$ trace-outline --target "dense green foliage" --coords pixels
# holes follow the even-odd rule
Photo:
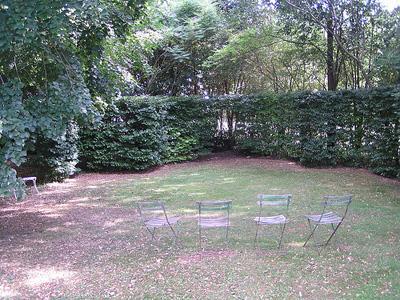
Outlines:
[[[16,168],[25,176],[31,176],[33,171],[38,180],[46,182],[55,181],[60,181],[63,179],[75,174],[79,170],[75,167],[78,163],[78,126],[72,122],[66,126],[66,130],[58,137],[54,139],[49,139],[41,135],[38,135],[32,146],[32,150],[28,151],[27,160],[20,168]],[[30,148],[28,144],[28,149]]]
[[[253,154],[270,155],[295,159],[308,166],[326,166],[345,165],[370,167],[374,172],[385,176],[400,177],[400,147],[399,143],[400,131],[400,88],[398,86],[367,90],[328,92],[306,92],[288,93],[277,95],[261,95],[242,98],[236,102],[237,129],[236,134],[237,148],[243,152]]]
[[[389,11],[382,8],[379,0],[334,1],[326,0],[282,0],[276,1],[234,0],[203,1],[197,0],[159,0],[148,8],[148,25],[132,27],[126,39],[112,38],[107,46],[107,52],[114,69],[123,70],[115,81],[122,94],[179,95],[201,95],[216,96],[224,94],[248,94],[271,90],[277,92],[308,90],[326,90],[367,88],[379,85],[399,83],[399,47],[400,9]],[[119,83],[124,81],[129,82],[129,86]]]
[[[47,174],[53,179],[59,179],[74,171],[74,162],[76,157],[65,143],[69,138],[69,123],[95,117],[92,97],[100,93],[97,86],[99,80],[96,70],[103,53],[103,41],[110,36],[122,36],[142,8],[143,1],[105,1],[99,0],[77,1],[19,0],[15,1],[5,0],[0,3],[0,124],[0,195],[10,195],[14,188],[19,196],[23,194],[21,182],[17,179],[16,168],[26,161],[28,151],[35,157],[41,157],[36,161],[48,167]]]
[[[86,128],[81,131],[80,148],[82,164],[89,169],[96,170],[141,170],[167,162],[176,162],[195,158],[199,154],[211,148],[214,129],[212,122],[213,118],[206,102],[199,98],[142,97],[124,97],[107,108],[101,123],[95,128]]]
[[[376,171],[385,175],[388,171],[379,171],[383,157],[378,143],[387,144],[386,136],[392,134],[390,125],[384,133],[375,123],[376,117],[368,119],[374,112],[366,112],[362,109],[387,109],[385,105],[377,107],[371,102],[367,108],[355,100],[351,107],[355,113],[344,117],[346,126],[352,122],[356,129],[343,130],[333,112],[341,113],[339,106],[331,107],[329,97],[334,102],[337,97],[321,93],[321,97],[306,93],[298,99],[310,98],[307,105],[333,108],[323,113],[329,120],[326,125],[321,123],[311,133],[306,121],[316,121],[290,94],[286,100],[279,93],[309,90],[339,90],[369,88],[400,83],[400,9],[385,10],[378,0],[365,1],[291,0],[268,1],[246,0],[128,0],[3,0],[0,5],[0,195],[10,195],[13,189],[23,196],[23,185],[15,172],[26,166],[44,166],[49,180],[62,178],[74,172],[77,155],[71,125],[87,126],[84,122],[95,120],[106,107],[105,121],[97,126],[104,126],[113,115],[125,114],[121,97],[142,95],[219,97],[223,95],[252,94],[267,91],[277,93],[258,102],[254,96],[247,98],[248,106],[240,108],[242,100],[232,101],[228,98],[207,104],[163,99],[157,107],[149,106],[150,112],[131,126],[136,129],[141,126],[155,132],[141,141],[130,130],[126,141],[138,143],[129,153],[120,153],[118,160],[132,160],[134,165],[112,166],[115,162],[106,146],[103,150],[109,162],[100,163],[101,153],[96,153],[98,164],[88,159],[88,167],[99,169],[104,164],[116,169],[142,169],[160,163],[188,159],[214,147],[229,148],[236,146],[245,151],[292,157],[310,165],[350,162],[355,157],[356,164],[372,166],[376,160]],[[251,108],[263,110],[262,101],[279,111],[286,108],[300,115],[287,114],[295,120],[282,120],[280,116],[266,122],[261,114],[252,115]],[[304,132],[319,137],[314,141],[297,141],[296,147],[291,144],[291,136]],[[115,124],[104,131],[103,143],[115,134],[123,141],[122,129]],[[355,148],[351,142],[339,140],[355,130]],[[250,128],[243,128],[240,117],[250,124],[254,118],[261,121]],[[271,134],[259,141],[261,127]],[[346,110],[350,105],[344,100],[340,102]],[[134,114],[137,107],[133,103],[129,113]],[[304,120],[304,124],[293,125],[296,120]],[[366,145],[378,148],[365,151]],[[267,124],[278,126],[273,131]],[[273,111],[263,112],[270,116]],[[148,137],[151,143],[145,146]]]
[[[399,143],[400,131],[400,86],[366,90],[330,92],[267,93],[255,95],[220,97],[204,100],[194,97],[144,97],[140,98],[130,97],[118,101],[115,107],[110,107],[99,128],[84,130],[81,137],[81,155],[86,162],[88,168],[98,170],[139,170],[163,163],[192,159],[205,150],[211,151],[221,147],[233,147],[242,153],[253,155],[264,155],[294,159],[307,166],[329,166],[344,165],[369,167],[378,174],[391,177],[400,177],[400,147]]]

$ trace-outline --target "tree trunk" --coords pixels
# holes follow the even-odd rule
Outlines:
[[[333,6],[331,1],[328,1],[328,6],[327,27],[327,68],[328,90],[331,91],[335,91],[337,87],[337,83],[335,71],[334,56],[334,35],[333,12]],[[336,155],[332,155],[335,151],[336,139],[336,125],[331,117],[327,121],[328,126],[327,135],[327,147],[332,154],[331,156],[336,160],[332,162],[335,166],[337,162],[336,159]]]
[[[336,82],[334,64],[334,38],[332,12],[333,8],[331,2],[328,2],[329,8],[329,10],[327,18],[327,72],[328,86],[328,90],[333,91],[335,91],[337,86]]]

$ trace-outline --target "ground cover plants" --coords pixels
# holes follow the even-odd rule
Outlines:
[[[394,299],[400,296],[399,265],[400,230],[399,212],[400,186],[398,181],[382,178],[361,169],[307,169],[289,161],[229,156],[212,156],[205,160],[166,166],[149,172],[132,174],[83,174],[62,183],[49,184],[41,188],[41,196],[31,195],[25,202],[5,207],[0,212],[1,225],[0,296],[4,298],[72,298],[76,299],[99,298],[146,298],[159,299],[176,298],[221,299],[244,298],[333,298]],[[330,246],[319,255],[314,247],[301,247],[308,231],[303,214],[311,212],[319,212],[322,194],[352,193],[354,197],[349,216]],[[261,192],[293,194],[293,204],[290,211],[291,222],[285,235],[283,250],[277,251],[273,236],[264,231],[259,246],[253,249],[254,225],[251,219],[257,212],[255,195]],[[151,242],[150,237],[139,222],[135,202],[143,199],[161,199],[165,201],[170,213],[183,215],[183,221],[179,228],[182,246],[176,245],[167,230],[160,232],[156,241]],[[195,201],[203,199],[233,199],[232,226],[228,243],[224,243],[223,233],[218,230],[207,231],[203,251],[198,250]]]

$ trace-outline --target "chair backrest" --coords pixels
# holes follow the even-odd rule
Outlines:
[[[145,221],[149,220],[153,218],[158,218],[163,217],[167,218],[166,212],[165,205],[162,201],[144,201],[140,202],[137,202],[138,210],[139,214],[143,221]]]
[[[279,213],[277,212],[282,213],[282,211],[286,211],[286,215],[288,212],[289,206],[292,200],[292,195],[290,194],[282,194],[278,195],[266,194],[258,194],[257,197],[258,199],[257,204],[259,207],[259,213],[261,217],[262,208],[267,207],[268,207],[268,209],[271,214]]]
[[[325,195],[324,198],[324,205],[328,206],[343,205],[349,205],[352,201],[352,195],[345,195],[341,196],[333,195]]]
[[[229,223],[230,209],[232,205],[232,201],[230,200],[219,200],[217,201],[198,201],[196,202],[198,206],[199,219],[209,219],[207,220],[216,219],[220,219],[222,218],[227,220],[227,224]]]
[[[323,214],[328,208],[331,209],[334,207],[339,207],[334,210],[340,210],[340,209],[344,210],[344,214],[337,213],[341,215],[343,219],[347,214],[348,208],[352,201],[352,195],[344,195],[340,196],[336,195],[324,195],[324,200],[322,204],[324,206],[323,210]]]
[[[257,197],[259,200],[258,199],[257,203],[260,207],[269,206],[285,206],[288,208],[292,200],[292,195],[290,194],[275,195],[265,194],[258,194]]]

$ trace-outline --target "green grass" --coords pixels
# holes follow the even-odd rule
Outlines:
[[[113,192],[110,201],[131,207],[138,201],[145,199],[159,199],[165,201],[171,214],[179,214],[186,217],[179,229],[184,248],[168,253],[157,272],[162,272],[167,280],[160,282],[150,277],[142,283],[150,298],[161,298],[176,295],[184,297],[205,297],[214,298],[226,297],[251,298],[263,296],[267,298],[281,297],[340,298],[400,298],[400,266],[399,262],[400,210],[399,185],[384,183],[377,177],[359,173],[319,171],[292,172],[250,167],[225,168],[205,166],[176,171],[164,176],[156,177],[151,176],[122,184]],[[330,245],[319,256],[316,247],[301,247],[309,231],[303,214],[321,211],[320,203],[324,194],[346,194],[351,193],[354,199],[347,219]],[[228,244],[224,244],[222,230],[210,230],[206,235],[205,250],[216,250],[225,249],[229,255],[225,258],[223,252],[216,258],[205,257],[183,266],[176,263],[180,255],[197,255],[198,238],[195,220],[196,213],[195,200],[233,199],[232,218],[232,227]],[[264,231],[258,249],[253,248],[255,227],[251,219],[257,214],[256,193],[292,193],[293,197],[290,213],[291,222],[288,226],[282,251],[277,250],[273,234],[278,232],[272,230],[272,236]],[[156,245],[163,250],[154,257],[161,255],[170,241],[165,231]],[[320,240],[330,235],[329,229],[323,229],[318,236]],[[154,255],[147,255],[148,262],[153,261]],[[152,286],[162,287],[153,291]]]
[[[259,167],[200,164],[196,166],[173,167],[172,171],[138,176],[80,185],[73,182],[66,189],[62,203],[39,207],[42,216],[51,213],[56,227],[50,221],[48,228],[15,237],[4,244],[6,256],[0,264],[0,293],[11,289],[19,297],[83,299],[116,298],[166,299],[179,298],[214,299],[280,299],[284,298],[339,299],[400,299],[400,184],[359,171],[339,170],[316,170],[298,169],[294,171],[272,170]],[[353,194],[353,200],[348,217],[329,246],[319,256],[316,246],[302,247],[309,230],[303,214],[320,212],[323,194]],[[256,197],[258,193],[290,193],[294,196],[289,215],[290,219],[281,251],[277,249],[277,230],[263,230],[257,248],[253,247],[255,226],[252,220],[257,214]],[[133,210],[137,201],[146,200],[165,200],[169,214],[181,214],[183,219],[178,229],[182,246],[176,245],[167,229],[160,230],[157,240],[152,242]],[[213,229],[205,232],[204,251],[199,251],[195,201],[229,199],[233,201],[230,236],[226,243],[223,230]],[[41,270],[63,270],[68,272],[51,273],[55,280],[34,286],[24,283],[28,273],[40,266]],[[327,237],[330,231],[326,227],[316,236],[320,240]],[[18,271],[9,271],[10,266],[18,266]],[[61,216],[55,220],[54,212]],[[64,279],[56,278],[71,274]]]

